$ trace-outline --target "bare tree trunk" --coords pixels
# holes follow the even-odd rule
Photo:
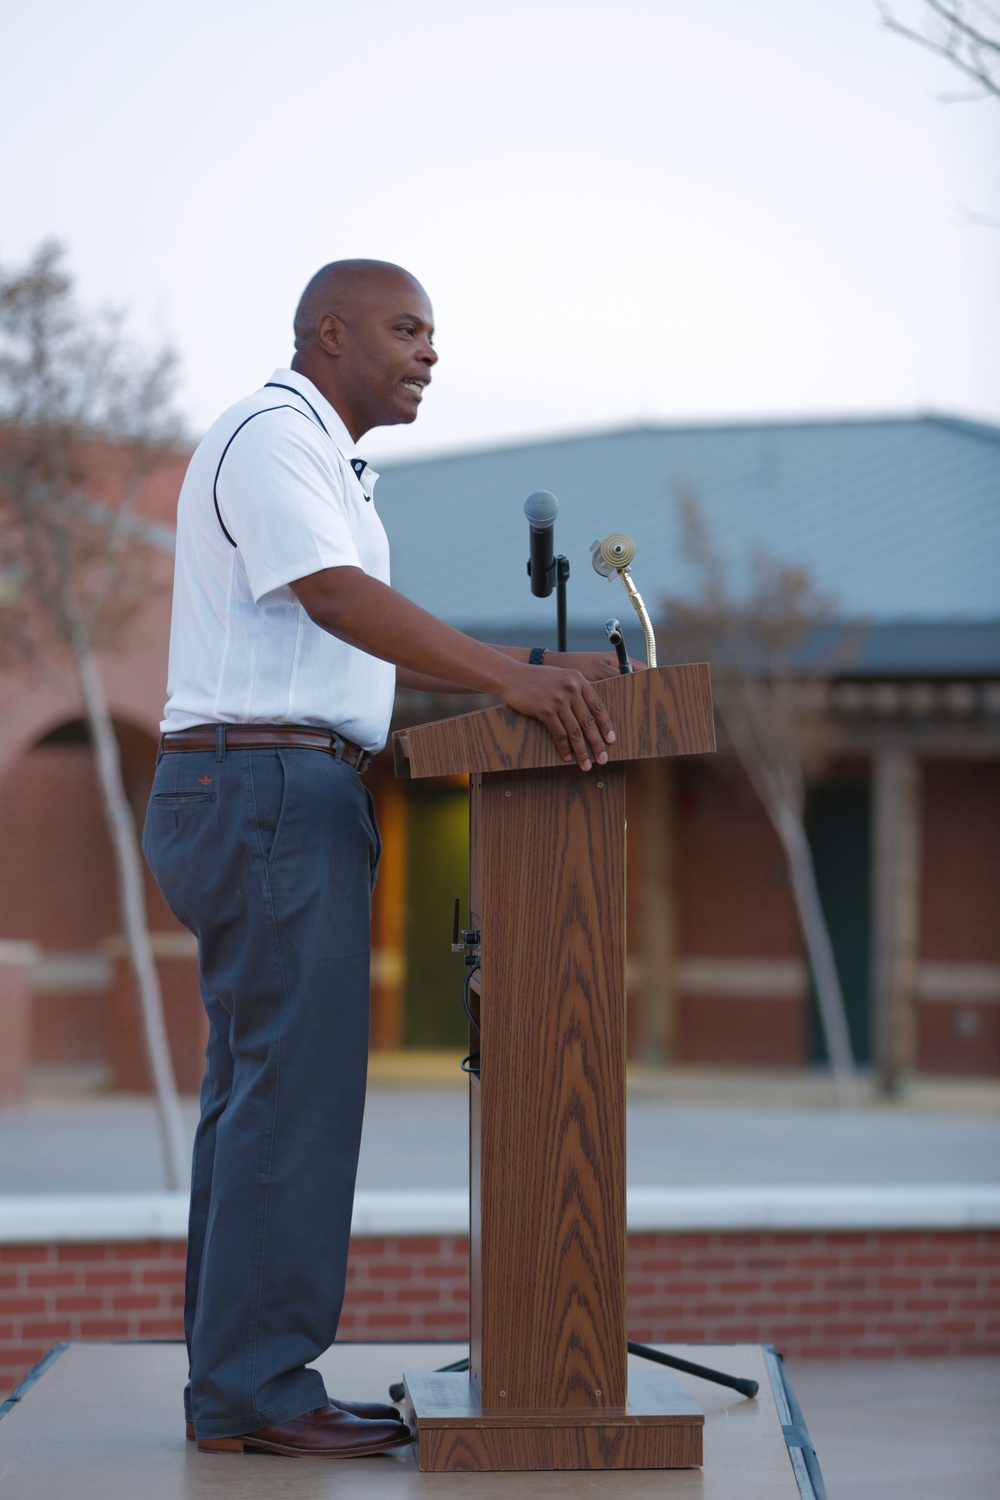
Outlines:
[[[847,1022],[843,997],[831,943],[816,884],[811,852],[800,817],[787,803],[781,803],[771,814],[787,856],[792,887],[804,940],[815,984],[820,1017],[832,1070],[835,1093],[840,1104],[857,1105],[860,1101],[860,1087]]]
[[[115,855],[118,878],[120,911],[139,996],[147,1054],[153,1078],[168,1187],[181,1190],[188,1185],[188,1151],[164,1020],[161,992],[150,939],[145,903],[143,869],[134,818],[125,793],[118,746],[97,666],[85,631],[78,626],[72,630],[73,651],[89,721],[105,813]]]

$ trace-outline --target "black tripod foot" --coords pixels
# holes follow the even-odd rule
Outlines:
[[[749,1399],[757,1395],[759,1387],[756,1381],[733,1376],[720,1371],[665,1354],[660,1351],[640,1343],[629,1341],[627,1345],[628,1352],[651,1361],[735,1390]],[[439,1369],[434,1373],[459,1373],[469,1369],[469,1359],[465,1358]],[[390,1399],[397,1403],[404,1399],[405,1390],[401,1381],[388,1387]]]
[[[756,1381],[733,1376],[720,1371],[665,1354],[649,1346],[628,1340],[628,1352],[651,1361],[732,1389],[748,1398],[752,1398],[757,1395],[759,1387]]]

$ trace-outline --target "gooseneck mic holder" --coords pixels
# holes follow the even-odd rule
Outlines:
[[[529,496],[524,505],[524,512],[529,524],[530,554],[527,568],[532,593],[535,597],[548,598],[555,587],[557,598],[557,650],[564,653],[567,648],[566,583],[570,575],[570,565],[566,556],[554,554],[554,523],[560,507],[556,497],[547,491],[536,491]]]
[[[653,668],[657,665],[655,640],[649,615],[631,576],[630,565],[634,559],[636,550],[634,542],[625,534],[613,533],[600,542],[591,543],[592,564],[596,572],[609,580],[617,572],[640,619],[645,637],[648,667]]]

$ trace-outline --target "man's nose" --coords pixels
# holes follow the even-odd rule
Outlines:
[[[422,362],[429,366],[436,364],[438,360],[438,354],[435,348],[430,343],[426,343],[423,351],[421,355]]]

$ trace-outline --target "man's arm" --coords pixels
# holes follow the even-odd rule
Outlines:
[[[619,665],[615,652],[560,652],[547,650],[544,666],[577,670],[591,683],[619,675]],[[478,690],[450,679],[446,680],[415,672],[407,668],[397,667],[397,685],[402,688],[427,693],[472,693]],[[509,646],[489,643],[493,649],[509,656],[514,660],[527,664],[529,660],[530,648]],[[634,670],[646,670],[645,664],[635,659],[630,659]]]
[[[359,568],[344,566],[321,570],[290,585],[314,623],[348,643],[398,666],[410,679],[427,678],[494,695],[518,711],[534,717],[546,726],[564,762],[576,761],[584,771],[607,760],[606,744],[615,740],[611,721],[599,696],[580,671],[556,667],[536,668],[527,664],[527,652],[493,648],[459,632]]]

